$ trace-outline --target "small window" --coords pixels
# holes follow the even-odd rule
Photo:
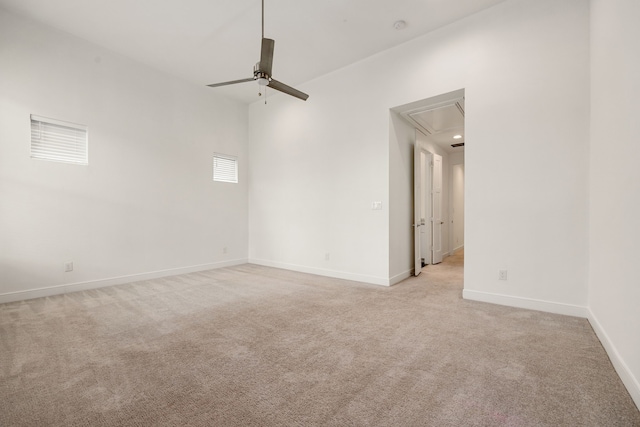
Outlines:
[[[85,165],[88,164],[88,153],[87,126],[31,115],[31,157],[41,159]]]
[[[232,156],[216,154],[214,154],[213,161],[213,180],[221,182],[238,183],[238,173],[237,158]]]

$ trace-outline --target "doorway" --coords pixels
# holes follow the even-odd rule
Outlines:
[[[464,116],[464,89],[402,106],[393,109],[415,130],[415,137],[413,144],[413,231],[413,274],[417,276],[425,266],[437,264],[447,257],[456,253],[463,254],[464,242],[464,153],[465,139]]]

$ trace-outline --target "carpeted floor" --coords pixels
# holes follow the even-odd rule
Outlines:
[[[507,426],[640,426],[640,414],[626,391],[586,319],[581,319],[462,300],[462,256],[455,256],[390,289],[251,265],[246,265],[28,301],[0,305],[0,426]]]

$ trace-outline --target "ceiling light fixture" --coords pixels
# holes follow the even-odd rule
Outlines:
[[[460,134],[453,136],[453,139],[461,139],[462,137],[462,135],[458,135]]]
[[[397,20],[393,25],[393,27],[397,30],[401,30],[405,28],[406,28],[407,24],[406,21],[402,20]]]

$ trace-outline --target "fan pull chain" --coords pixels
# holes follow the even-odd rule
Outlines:
[[[267,104],[267,86],[264,86],[265,105]],[[259,86],[259,91],[258,95],[261,96],[262,96],[262,92],[261,89],[263,86]]]

